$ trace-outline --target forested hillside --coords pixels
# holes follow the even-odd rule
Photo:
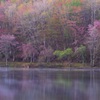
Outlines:
[[[3,61],[17,61],[38,62],[60,62],[58,61],[65,62],[63,61],[73,62],[90,63],[92,67],[93,66],[96,65],[100,65],[100,0],[0,0],[0,60]]]

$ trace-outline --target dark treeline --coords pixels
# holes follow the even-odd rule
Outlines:
[[[100,20],[99,22],[100,16],[100,1],[98,0],[45,0],[36,0],[38,1],[32,0],[10,0],[6,1],[2,0],[0,2],[0,57],[1,61],[5,61],[6,59],[6,65],[8,61],[17,61],[38,62],[57,62],[62,61],[60,62],[66,61],[71,62],[90,63],[91,66],[100,65]]]

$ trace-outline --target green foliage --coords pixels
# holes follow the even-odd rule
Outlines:
[[[57,59],[62,59],[62,58],[71,56],[73,53],[72,48],[67,48],[67,49],[62,51],[58,50],[56,50],[53,54],[59,58]]]
[[[68,56],[72,55],[73,51],[72,52],[72,48],[66,48],[68,49],[64,50],[65,55]]]
[[[77,7],[82,5],[80,4],[82,4],[80,0],[73,0],[69,3],[66,3],[66,6],[76,6]]]
[[[76,6],[77,7],[81,5],[81,4],[80,0],[71,0],[73,1],[69,4],[72,6]]]
[[[85,63],[86,51],[86,46],[81,45],[80,48],[79,46],[76,52],[76,54],[79,59],[80,60],[81,60],[83,64]]]
[[[61,51],[60,50],[56,50],[53,54],[53,55],[60,56]]]
[[[57,59],[62,59],[64,56],[64,51],[56,50],[53,54],[59,58]]]
[[[60,53],[60,57],[59,58],[61,59],[65,57],[66,57],[65,51],[61,51]]]
[[[81,54],[84,54],[86,51],[86,47],[82,45],[78,48],[78,52]]]

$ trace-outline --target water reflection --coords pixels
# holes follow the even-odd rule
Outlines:
[[[22,69],[18,70],[13,70],[13,69],[11,70],[1,70],[0,73],[0,100],[100,100],[100,82],[99,78],[100,74],[98,70],[69,70],[53,70],[55,69],[49,70],[38,69],[30,70],[26,70]]]

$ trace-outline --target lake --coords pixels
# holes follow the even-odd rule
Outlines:
[[[100,69],[96,68],[92,69],[77,69],[73,68],[61,69],[41,69],[43,68],[37,69],[22,69],[4,68],[0,68],[0,100],[100,100]]]

